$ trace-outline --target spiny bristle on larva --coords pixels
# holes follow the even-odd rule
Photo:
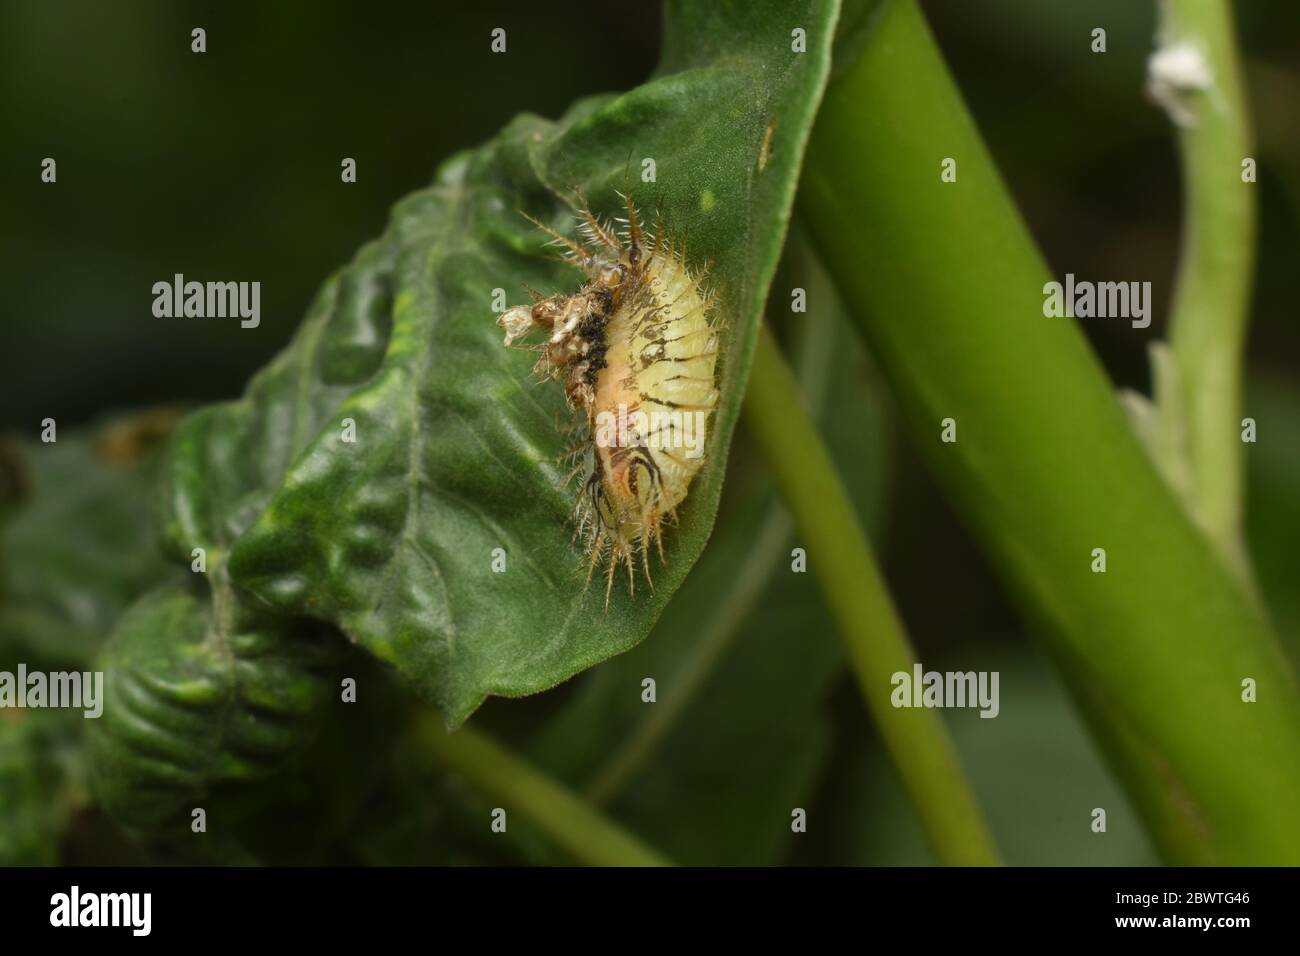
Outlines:
[[[719,398],[715,375],[720,336],[706,282],[708,269],[691,270],[685,248],[670,241],[661,220],[653,232],[644,231],[631,198],[624,196],[627,214],[613,225],[600,221],[582,201],[576,209],[581,244],[532,219],[587,279],[576,292],[545,297],[535,293],[533,305],[509,308],[498,319],[508,347],[534,330],[547,333],[534,370],[539,377],[562,382],[569,407],[583,418],[588,474],[575,507],[575,537],[584,543],[588,585],[598,564],[606,563],[606,607],[617,568],[625,567],[633,595],[638,564],[650,582],[650,550],[656,550],[663,561],[663,528],[672,521],[705,457],[708,422]]]

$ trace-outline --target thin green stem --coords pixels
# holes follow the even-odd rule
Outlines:
[[[1240,432],[1243,348],[1248,319],[1255,248],[1256,184],[1243,181],[1243,162],[1251,158],[1251,134],[1229,3],[1224,0],[1162,0],[1160,49],[1184,48],[1202,59],[1210,87],[1182,94],[1183,118],[1179,125],[1185,217],[1182,251],[1173,299],[1170,340],[1181,380],[1192,470],[1192,505],[1194,516],[1243,580],[1250,581],[1249,565],[1241,535],[1243,450]]]
[[[416,719],[415,736],[453,770],[461,774],[491,798],[500,801],[507,814],[516,810],[578,861],[591,865],[612,866],[665,866],[671,862],[557,782],[468,724],[449,734],[439,714],[423,709]]]
[[[746,425],[760,447],[790,509],[843,640],[865,704],[878,727],[939,861],[953,865],[996,865],[996,853],[939,714],[926,708],[895,708],[891,702],[891,676],[898,672],[911,673],[916,659],[845,490],[806,409],[795,382],[768,328],[761,328],[744,406]]]
[[[585,790],[587,799],[596,804],[604,804],[616,797],[639,770],[646,765],[698,693],[741,631],[743,624],[755,607],[790,531],[790,521],[778,507],[768,512],[762,530],[721,605],[715,609],[701,634],[674,671],[670,689],[638,724],[610,761],[603,766]]]

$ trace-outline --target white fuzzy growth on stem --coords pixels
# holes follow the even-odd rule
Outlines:
[[[1189,103],[1191,95],[1210,91],[1213,87],[1213,78],[1205,56],[1198,46],[1188,41],[1182,41],[1155,49],[1148,60],[1146,88],[1149,96],[1164,109],[1174,123],[1182,127],[1194,126],[1197,118]]]

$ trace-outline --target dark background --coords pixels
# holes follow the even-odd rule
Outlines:
[[[35,437],[45,416],[68,428],[125,407],[227,399],[289,339],[323,279],[383,228],[390,205],[428,182],[444,157],[489,137],[520,110],[555,117],[577,96],[634,87],[652,71],[658,51],[659,10],[650,2],[469,3],[180,2],[176,0],[7,0],[0,8],[0,428]],[[934,0],[923,4],[970,107],[1055,274],[1153,282],[1155,320],[1143,333],[1115,323],[1084,323],[1117,385],[1147,388],[1146,342],[1163,336],[1180,232],[1180,177],[1169,123],[1141,92],[1155,31],[1154,4],[1135,0]],[[1296,635],[1295,542],[1300,531],[1296,429],[1300,419],[1300,339],[1294,332],[1300,235],[1300,76],[1300,3],[1237,4],[1259,159],[1260,246],[1248,366],[1249,408],[1262,422],[1260,447],[1251,449],[1251,538],[1283,634]],[[1023,653],[1025,637],[978,554],[903,442],[896,443],[884,549],[887,571],[916,644],[941,658],[962,641]],[[178,272],[199,280],[261,281],[261,326],[243,330],[235,320],[155,319],[151,285]],[[898,794],[877,794],[876,821],[901,812]],[[497,25],[508,30],[508,55],[489,52],[489,33]],[[1111,862],[1149,859],[1141,837]],[[1108,53],[1090,53],[1090,30],[1107,28]],[[40,183],[40,162],[57,159],[58,184]],[[207,53],[190,53],[190,29],[207,30]],[[339,181],[343,157],[358,161],[358,183]],[[876,861],[890,860],[890,838],[871,838]]]
[[[176,2],[172,0],[17,0],[0,6],[0,178],[5,210],[0,219],[0,381],[4,381],[0,426],[32,431],[45,415],[73,425],[110,407],[230,397],[289,337],[322,279],[381,229],[393,201],[428,182],[437,163],[457,149],[479,143],[521,110],[554,117],[575,97],[635,86],[651,71],[658,53],[658,9],[648,2],[476,3]],[[924,5],[972,110],[1055,272],[1152,280],[1158,317],[1147,335],[1159,337],[1177,254],[1180,181],[1168,123],[1142,95],[1144,64],[1155,30],[1152,4],[1130,0],[1042,3],[1035,0],[938,0]],[[1300,4],[1242,3],[1238,15],[1259,142],[1261,218],[1260,266],[1251,345],[1252,365],[1278,373],[1296,369],[1297,339],[1291,332],[1300,196],[1300,139],[1293,116],[1300,101]],[[262,281],[262,326],[244,331],[235,322],[154,319],[150,287],[177,272],[198,278]],[[1095,322],[1087,327],[1120,384],[1145,385],[1145,358],[1139,338]],[[508,55],[489,53],[489,32],[497,25],[508,29]],[[1089,52],[1089,31],[1099,24],[1108,30],[1108,53]],[[345,155],[358,160],[358,183],[341,184],[339,163]],[[40,183],[40,161],[48,155],[58,162],[58,184]],[[190,53],[190,29],[207,29],[208,53]]]

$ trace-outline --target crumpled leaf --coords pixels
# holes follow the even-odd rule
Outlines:
[[[88,729],[88,754],[93,792],[103,809],[123,828],[184,855],[211,856],[214,850],[231,853],[232,828],[213,824],[214,836],[193,833],[191,813],[196,806],[216,816],[213,800],[223,798],[222,790],[273,776],[312,741],[319,725],[329,685],[323,678],[339,651],[336,637],[307,622],[295,624],[251,618],[239,608],[231,608],[218,582],[216,608],[201,581],[194,586],[167,585],[145,595],[123,615],[96,667],[104,672],[104,712]]]
[[[236,842],[248,854],[264,865],[291,866],[354,863],[355,831],[365,826],[394,826],[398,821],[371,819],[375,793],[388,787],[393,774],[403,771],[400,726],[415,703],[394,672],[359,647],[344,646],[326,685],[337,690],[345,678],[351,680],[355,695],[344,696],[336,690],[326,699],[318,730],[308,746],[291,754],[284,767],[259,786],[234,789],[218,809],[236,832]],[[440,812],[427,804],[438,798],[427,788],[414,795],[419,803],[408,809],[418,817]],[[410,849],[419,852],[428,847],[416,845]]]
[[[243,400],[204,410],[183,425],[173,466],[170,538],[181,556],[201,546],[219,564],[228,550],[232,582],[277,614],[326,620],[398,669],[456,725],[489,694],[519,695],[542,690],[641,641],[699,554],[710,530],[761,310],[784,235],[803,146],[828,70],[835,0],[768,1],[740,6],[684,0],[667,6],[663,65],[653,80],[625,94],[582,101],[557,123],[521,115],[493,141],[444,163],[433,186],[397,204],[388,231],[325,285],[291,346],[255,378]],[[617,592],[607,614],[597,596],[585,596],[568,516],[573,492],[561,490],[564,410],[560,389],[535,386],[529,352],[504,350],[491,308],[495,288],[521,302],[527,284],[547,293],[577,288],[579,276],[550,259],[545,237],[518,215],[521,209],[560,230],[573,231],[565,197],[580,188],[598,212],[614,213],[625,178],[642,209],[660,211],[667,229],[687,243],[693,265],[709,262],[725,330],[721,358],[721,404],[711,423],[708,456],[667,538],[668,566],[656,568],[655,591]],[[795,28],[806,31],[806,53],[791,49]],[[497,548],[504,550],[508,569],[492,573]],[[643,180],[644,159],[654,159],[654,181]]]

